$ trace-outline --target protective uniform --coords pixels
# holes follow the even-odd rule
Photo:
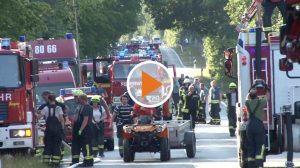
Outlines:
[[[117,121],[116,120],[117,130],[118,143],[119,149],[119,153],[122,158],[123,156],[123,126],[127,124],[131,124],[132,122],[132,118],[131,113],[133,110],[132,106],[128,104],[126,105],[119,105],[114,109],[114,113],[116,113]]]
[[[64,112],[66,111],[66,107],[64,103],[64,99],[60,96],[56,98],[56,104],[62,108],[64,114],[64,118],[66,122],[67,114]],[[61,146],[61,160],[63,159],[65,151],[64,149],[64,145],[62,143]],[[62,136],[62,140],[65,140],[65,131],[63,131]]]
[[[41,111],[47,110],[43,113],[47,113],[45,112],[48,111],[48,115],[44,114],[46,115],[46,127],[44,141],[45,146],[43,154],[43,162],[50,164],[50,158],[51,160],[51,164],[58,167],[61,159],[61,155],[60,150],[62,139],[62,126],[60,121],[59,120],[59,115],[62,115],[62,111],[61,108],[55,105],[48,105]]]
[[[263,167],[264,158],[265,142],[265,131],[263,123],[263,119],[264,109],[267,103],[267,101],[266,97],[264,97],[260,99],[254,99],[246,100],[245,104],[247,108],[248,112],[250,116],[249,121],[247,125],[246,131],[247,135],[248,151],[248,165],[250,168]]]
[[[199,103],[200,98],[198,94],[197,94],[195,90],[192,94],[188,95],[188,108],[189,112],[188,113],[192,123],[192,127],[193,129],[195,128],[195,124],[197,111],[199,107],[198,105]]]
[[[237,87],[235,83],[230,83],[229,87],[230,91],[228,91],[225,95],[228,103],[227,108],[227,115],[229,123],[229,132],[231,137],[233,137],[235,136],[236,124],[237,120],[236,113],[236,106],[235,106],[238,101],[238,98]]]
[[[284,0],[264,0],[262,4],[263,10],[264,10],[263,19],[263,29],[265,32],[266,39],[268,38],[268,34],[272,31],[272,15],[275,8],[278,7],[278,8],[280,12],[283,17],[283,24],[287,23],[286,22],[286,20],[285,13],[286,13]]]
[[[181,87],[179,91],[180,100],[179,101],[179,107],[177,119],[180,120],[190,120],[190,115],[188,113],[188,103],[187,105],[188,97],[188,85],[187,87],[185,86],[191,83],[189,79],[185,79],[183,83],[184,83],[184,86]]]
[[[221,100],[220,93],[220,88],[216,87],[211,87],[209,91],[209,98],[210,102],[209,100],[210,106],[210,113],[211,119],[210,124],[215,125],[220,125],[221,120],[220,119],[220,114],[219,114],[221,110],[220,107],[220,98]]]
[[[93,125],[92,123],[93,131],[93,135],[92,142],[93,146],[92,148],[94,157],[98,157],[97,156],[99,152],[99,156],[104,157],[104,131],[105,125],[104,121],[105,109],[100,105],[100,101],[102,97],[98,95],[96,95],[91,98],[91,102],[94,103],[94,102],[98,103],[99,107],[100,108],[95,109],[94,107],[93,112]]]
[[[199,97],[200,95],[200,99],[198,105],[199,109],[197,115],[197,121],[204,123],[206,123],[206,100],[207,94],[205,89],[201,89],[200,92]]]
[[[74,127],[73,125],[72,136],[72,164],[79,163],[80,153],[82,151],[84,157],[84,161],[83,162],[84,166],[93,166],[92,146],[91,142],[92,132],[92,124],[93,110],[91,106],[87,105],[83,106],[84,105],[78,105],[78,106],[75,110]],[[89,120],[87,125],[82,132],[80,130],[83,120],[85,116],[89,116]],[[79,91],[72,94],[75,96],[79,96],[85,93]]]

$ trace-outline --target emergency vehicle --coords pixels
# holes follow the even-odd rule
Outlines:
[[[58,96],[59,89],[63,88],[74,87],[79,83],[79,75],[73,75],[78,73],[79,71],[76,59],[77,59],[76,41],[72,38],[72,34],[68,33],[66,35],[66,39],[51,39],[47,40],[39,39],[29,42],[32,47],[33,51],[33,58],[39,60],[39,68],[40,72],[39,75],[42,80],[38,84],[37,88],[38,92],[39,97],[42,91],[49,90],[55,92]],[[66,78],[62,77],[66,75]],[[58,83],[55,85],[53,84]]]
[[[238,95],[239,101],[236,106],[236,111],[238,120],[237,125],[238,154],[241,167],[245,167],[245,162],[247,155],[246,126],[248,119],[248,112],[245,104],[245,100],[249,90],[254,82],[258,74],[271,89],[271,97],[265,109],[264,117],[263,121],[267,138],[266,141],[266,149],[268,154],[278,154],[287,150],[287,132],[285,128],[285,122],[284,109],[285,105],[290,104],[292,113],[296,120],[295,124],[293,124],[294,150],[296,152],[300,152],[300,126],[299,122],[300,118],[300,78],[294,78],[300,74],[300,66],[295,67],[293,71],[288,73],[279,70],[279,60],[284,57],[280,52],[279,38],[278,34],[274,33],[269,37],[269,43],[261,43],[264,36],[263,32],[257,32],[261,34],[260,39],[256,38],[257,29],[250,29],[244,32],[240,32],[238,39],[238,43],[236,47],[237,72],[238,88]],[[233,77],[232,57],[226,55],[226,71],[232,73],[227,73],[227,75]],[[261,59],[256,56],[257,51],[261,51]]]
[[[63,98],[66,106],[68,109],[68,116],[71,122],[73,123],[74,121],[74,112],[77,106],[77,105],[72,94],[72,91],[77,90],[82,90],[88,96],[89,100],[95,95],[97,94],[96,92],[96,88],[94,87],[79,87],[77,88],[65,88],[60,90],[60,94]],[[107,150],[110,151],[114,150],[114,129],[109,127],[110,126],[112,122],[111,120],[111,116],[107,116],[105,119],[104,139],[104,145]],[[71,130],[67,130],[67,132],[65,132],[66,137],[66,141],[67,143],[71,143],[72,138],[72,134]]]
[[[127,87],[126,83],[129,72],[133,69],[134,66],[144,61],[151,60],[155,61],[162,62],[162,58],[161,55],[153,54],[144,55],[136,54],[127,54],[126,55],[124,51],[124,55],[122,54],[116,57],[109,58],[95,59],[93,61],[93,78],[96,83],[107,91],[108,95],[108,99],[105,100],[111,105],[111,109],[114,109],[115,106],[121,104],[120,97],[123,94],[127,91]],[[158,114],[162,114],[159,112],[162,110],[164,117],[169,116],[169,112],[168,101],[163,106],[158,112]],[[167,65],[172,71],[175,77],[176,76],[175,65]],[[129,51],[135,50],[137,46],[133,45],[131,49],[128,45]]]
[[[32,151],[37,145],[36,125],[35,121],[34,112],[35,102],[34,104],[35,84],[38,80],[37,73],[38,75],[38,62],[33,59],[30,46],[25,43],[25,36],[21,36],[19,42],[11,42],[9,38],[4,38],[0,40],[0,81],[0,150],[5,149],[24,149],[24,151]]]

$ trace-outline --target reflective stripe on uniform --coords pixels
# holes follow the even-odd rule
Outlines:
[[[234,130],[236,129],[232,126],[229,126],[229,129]]]
[[[211,100],[212,101],[209,103],[213,104],[217,104],[221,102],[218,100]]]
[[[123,146],[119,146],[119,149],[124,149],[124,147]]]
[[[87,157],[90,156],[89,144],[87,144],[86,147]]]
[[[72,159],[79,159],[79,155],[72,155]]]
[[[98,145],[99,150],[100,149],[104,149],[104,145]]]
[[[272,27],[265,27],[264,26],[263,31],[268,31],[268,32],[272,31]]]
[[[249,157],[248,156],[247,161],[250,162],[255,161],[255,158]]]
[[[265,145],[263,144],[261,149],[261,153],[258,155],[256,155],[256,159],[258,160],[262,160],[264,157],[264,153]]]
[[[97,151],[98,149],[98,147],[92,147],[93,152],[94,151]]]
[[[93,158],[93,156],[87,156],[83,158],[86,160],[92,160]]]

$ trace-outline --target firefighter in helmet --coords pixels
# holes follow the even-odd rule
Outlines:
[[[220,88],[216,86],[218,85],[214,79],[212,82],[211,80],[211,88],[209,90],[209,98],[210,110],[211,122],[210,120],[209,124],[214,125],[219,125],[221,124],[220,115],[221,108],[220,107],[221,97],[222,99]]]
[[[80,90],[78,90],[73,92],[74,97],[76,102],[77,101],[79,105],[78,106],[75,110],[75,114],[74,123],[72,134],[72,161],[71,165],[78,163],[81,151],[82,151],[84,158],[83,163],[79,166],[84,167],[89,167],[93,166],[92,146],[91,142],[92,132],[92,127],[93,109],[88,103],[88,99],[86,95]]]
[[[104,127],[105,129],[104,116],[106,115],[104,107],[100,105],[101,97],[100,95],[96,95],[91,98],[91,105],[93,108],[93,121],[92,119],[93,125],[92,123],[93,131],[93,135],[92,142],[93,146],[92,148],[94,157],[97,157],[98,154],[98,152],[100,157],[104,157]]]
[[[227,115],[229,123],[229,132],[231,137],[233,137],[235,136],[236,124],[237,120],[236,113],[236,104],[238,101],[237,85],[233,82],[229,84],[229,91],[226,92],[226,94],[224,94],[224,98],[226,98],[228,103],[227,106]]]
[[[264,88],[266,91],[266,95],[262,96],[258,96],[257,94],[257,90],[262,88],[257,86],[259,84],[255,84],[250,90],[248,95],[247,96],[245,104],[246,105],[249,116],[249,121],[247,125],[246,130],[248,146],[248,166],[252,168],[261,167],[263,167],[264,158],[265,142],[265,131],[263,123],[263,119],[264,109],[269,99],[269,89],[267,85],[263,84]]]
[[[179,110],[177,118],[179,120],[183,120],[181,119],[187,120],[185,119],[189,120],[191,118],[187,118],[188,110],[188,106],[187,102],[188,98],[188,89],[191,83],[191,82],[189,78],[185,78],[183,82],[183,86],[180,88],[179,93],[180,98],[179,101]]]

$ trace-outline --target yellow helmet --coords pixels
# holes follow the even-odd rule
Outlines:
[[[73,96],[79,96],[84,94],[85,93],[81,90],[73,90],[72,92]]]
[[[93,97],[92,95],[91,102],[95,102],[99,103],[101,99],[101,96],[99,95],[94,95]]]
[[[230,88],[235,89],[237,88],[237,86],[233,81],[231,84],[230,82],[229,88],[232,89]]]
[[[64,103],[64,99],[60,96],[58,97],[56,97],[56,101],[60,103]]]

